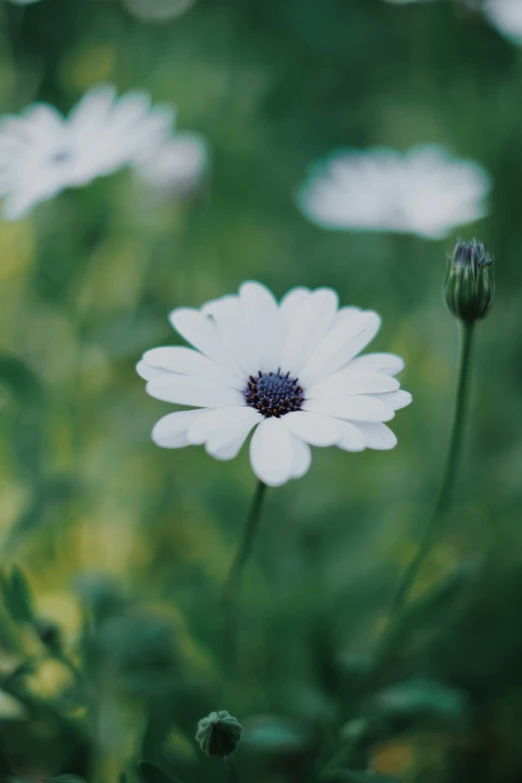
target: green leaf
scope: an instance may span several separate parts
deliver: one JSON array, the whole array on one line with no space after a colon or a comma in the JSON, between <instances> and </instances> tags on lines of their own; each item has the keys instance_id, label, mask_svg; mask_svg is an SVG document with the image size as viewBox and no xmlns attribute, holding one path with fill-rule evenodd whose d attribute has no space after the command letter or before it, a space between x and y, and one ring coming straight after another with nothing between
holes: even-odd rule
<instances>
[{"instance_id":1,"label":"green leaf","mask_svg":"<svg viewBox=\"0 0 522 783\"><path fill-rule=\"evenodd\" d=\"M14 565L11 570L10 576L8 594L9 592L8 608L14 620L21 623L29 623L33 621L34 617L32 594L29 585L25 576L18 566Z\"/></svg>"},{"instance_id":2,"label":"green leaf","mask_svg":"<svg viewBox=\"0 0 522 783\"><path fill-rule=\"evenodd\" d=\"M138 771L144 783L183 783L178 779L173 777L155 764L147 761L142 761L138 763Z\"/></svg>"},{"instance_id":3,"label":"green leaf","mask_svg":"<svg viewBox=\"0 0 522 783\"><path fill-rule=\"evenodd\" d=\"M459 690L437 681L425 679L412 679L388 687L371 698L366 706L370 715L393 722L396 728L405 727L412 724L449 729L458 729L465 724L467 715L467 703L465 694Z\"/></svg>"}]
</instances>

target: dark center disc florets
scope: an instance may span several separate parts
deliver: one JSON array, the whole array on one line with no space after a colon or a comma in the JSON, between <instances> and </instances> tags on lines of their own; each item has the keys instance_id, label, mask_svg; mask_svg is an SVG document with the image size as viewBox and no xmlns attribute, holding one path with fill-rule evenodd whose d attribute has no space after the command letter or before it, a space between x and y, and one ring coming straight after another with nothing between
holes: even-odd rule
<instances>
[{"instance_id":1,"label":"dark center disc florets","mask_svg":"<svg viewBox=\"0 0 522 783\"><path fill-rule=\"evenodd\" d=\"M257 376L251 375L243 392L247 405L259 410L266 418L273 417L278 418L287 413L299 410L304 400L303 391L296 378L291 378L290 373L282 374L280 368L276 373L272 372L266 373L259 371Z\"/></svg>"}]
</instances>

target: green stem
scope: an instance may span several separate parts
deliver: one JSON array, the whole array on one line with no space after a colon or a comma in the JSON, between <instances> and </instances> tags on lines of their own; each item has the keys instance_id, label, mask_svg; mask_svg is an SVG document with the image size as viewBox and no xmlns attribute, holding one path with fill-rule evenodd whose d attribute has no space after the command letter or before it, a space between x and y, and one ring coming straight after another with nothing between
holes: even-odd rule
<instances>
[{"instance_id":1,"label":"green stem","mask_svg":"<svg viewBox=\"0 0 522 783\"><path fill-rule=\"evenodd\" d=\"M7 776L8 781L10 776L14 775L14 771L9 761L7 753L1 737L0 738L0 780L4 780L4 776Z\"/></svg>"},{"instance_id":2,"label":"green stem","mask_svg":"<svg viewBox=\"0 0 522 783\"><path fill-rule=\"evenodd\" d=\"M436 504L423 538L420 543L417 553L407 569L393 603L391 613L393 617L400 612L407 600L414 583L423 564L431 548L440 524L449 506L454 486L466 414L470 373L470 360L473 342L474 328L474 323L463 323L462 328L459 377L458 381L455 410L447 458L440 491Z\"/></svg>"},{"instance_id":3,"label":"green stem","mask_svg":"<svg viewBox=\"0 0 522 783\"><path fill-rule=\"evenodd\" d=\"M239 586L245 566L249 558L257 531L261 514L262 507L267 487L262 481L258 481L249 514L247 518L242 541L237 551L226 582L226 593L230 592L231 588Z\"/></svg>"},{"instance_id":4,"label":"green stem","mask_svg":"<svg viewBox=\"0 0 522 783\"><path fill-rule=\"evenodd\" d=\"M236 762L233 756L225 758L225 762L228 769L230 783L240 783L240 780Z\"/></svg>"}]
</instances>

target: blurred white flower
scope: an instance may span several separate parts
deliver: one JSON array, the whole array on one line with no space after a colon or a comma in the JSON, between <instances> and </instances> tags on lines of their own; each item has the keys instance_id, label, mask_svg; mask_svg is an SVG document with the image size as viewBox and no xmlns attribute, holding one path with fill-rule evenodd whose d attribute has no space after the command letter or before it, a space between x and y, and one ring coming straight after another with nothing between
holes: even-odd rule
<instances>
[{"instance_id":1,"label":"blurred white flower","mask_svg":"<svg viewBox=\"0 0 522 783\"><path fill-rule=\"evenodd\" d=\"M115 86L99 85L90 89L66 119L51 105L34 104L24 111L21 116L5 116L0 123L0 196L4 196L3 217L8 220L18 219L26 215L38 203L51 198L65 188L83 186L98 177L112 173L125 166L139 163L170 137L174 119L173 108L164 105L152 106L150 96L145 92L131 91L117 99Z\"/></svg>"},{"instance_id":2,"label":"blurred white flower","mask_svg":"<svg viewBox=\"0 0 522 783\"><path fill-rule=\"evenodd\" d=\"M483 7L484 14L491 24L497 28L504 36L517 43L522 44L522 0L485 0Z\"/></svg>"},{"instance_id":3,"label":"blurred white flower","mask_svg":"<svg viewBox=\"0 0 522 783\"><path fill-rule=\"evenodd\" d=\"M335 152L325 160L313 165L304 184L298 194L298 205L309 219L326 228L408 233L434 239L443 238L455 227L471 223L487 215L486 198L491 188L489 175L477 162L452 159L446 150L437 146L416 147L404 154L390 149L376 148L367 151L341 150Z\"/></svg>"},{"instance_id":4,"label":"blurred white flower","mask_svg":"<svg viewBox=\"0 0 522 783\"><path fill-rule=\"evenodd\" d=\"M138 166L137 173L140 179L152 190L163 196L176 198L190 195L200 187L208 168L209 153L206 141L201 135L189 132L178 132L174 138L160 146Z\"/></svg>"},{"instance_id":5,"label":"blurred white flower","mask_svg":"<svg viewBox=\"0 0 522 783\"><path fill-rule=\"evenodd\" d=\"M161 22L167 21L175 18L183 14L195 4L196 0L123 0L124 7L134 16L142 21Z\"/></svg>"},{"instance_id":6,"label":"blurred white flower","mask_svg":"<svg viewBox=\"0 0 522 783\"><path fill-rule=\"evenodd\" d=\"M157 422L151 435L156 444L166 449L205 444L207 453L219 460L231 460L237 455L252 429L256 428L250 444L250 460L256 477L274 487L304 475L311 465L311 446L336 446L347 451L393 448L398 440L385 423L394 417L394 411L409 404L412 396L401 390L394 376L403 369L403 361L395 355L378 353L358 356L377 333L381 320L376 313L349 306L338 309L338 295L331 289L293 288L278 305L271 292L260 283L248 282L241 286L238 295L225 296L196 309L178 308L169 315L172 325L196 350L185 347L159 347L146 352L136 370L147 382L147 391L152 397L193 409L170 413Z\"/></svg>"}]
</instances>

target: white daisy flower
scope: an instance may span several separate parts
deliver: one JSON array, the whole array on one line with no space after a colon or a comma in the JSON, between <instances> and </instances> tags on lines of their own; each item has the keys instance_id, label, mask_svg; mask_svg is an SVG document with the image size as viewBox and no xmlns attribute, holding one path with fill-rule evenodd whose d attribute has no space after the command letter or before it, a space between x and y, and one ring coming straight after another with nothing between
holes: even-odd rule
<instances>
[{"instance_id":1,"label":"white daisy flower","mask_svg":"<svg viewBox=\"0 0 522 783\"><path fill-rule=\"evenodd\" d=\"M14 220L26 216L36 204L51 198L66 188L86 185L96 178L112 173L128 165L139 163L170 136L174 119L173 109L166 106L151 106L151 98L146 92L132 91L117 99L115 86L110 85L98 85L88 91L66 119L54 107L44 104L33 104L20 116L5 116L0 123L0 196L4 196L3 215L6 220Z\"/></svg>"},{"instance_id":2,"label":"white daisy flower","mask_svg":"<svg viewBox=\"0 0 522 783\"><path fill-rule=\"evenodd\" d=\"M173 139L160 146L140 164L137 170L138 177L152 190L163 196L176 198L188 196L200 187L208 168L209 154L206 142L199 134L188 132L178 132Z\"/></svg>"},{"instance_id":3,"label":"white daisy flower","mask_svg":"<svg viewBox=\"0 0 522 783\"><path fill-rule=\"evenodd\" d=\"M501 34L518 44L522 44L522 4L521 0L485 0L483 6L483 10L486 17L491 24L498 29Z\"/></svg>"},{"instance_id":4,"label":"white daisy flower","mask_svg":"<svg viewBox=\"0 0 522 783\"><path fill-rule=\"evenodd\" d=\"M404 361L395 355L379 353L358 356L379 331L380 317L374 312L352 307L338 307L338 295L331 289L294 288L278 304L270 291L258 282L243 283L237 295L224 296L197 309L179 308L170 313L171 324L193 347L159 347L146 352L136 370L147 382L147 391L152 397L192 409L170 413L158 421L151 435L156 444L167 449L204 444L208 454L220 460L234 459L251 431L255 429L250 445L250 459L254 473L264 483L273 487L304 475L311 465L311 447L337 446L346 451L393 448L398 440L385 423L394 418L394 411L411 403L411 395L401 390L394 376L402 370Z\"/></svg>"},{"instance_id":5,"label":"white daisy flower","mask_svg":"<svg viewBox=\"0 0 522 783\"><path fill-rule=\"evenodd\" d=\"M325 228L375 231L413 234L432 239L445 238L455 227L474 222L487 214L486 198L491 188L489 175L478 163L467 160L452 159L446 150L437 146L414 147L405 154L390 149L376 148L366 151L340 150L312 167L306 180L298 194L298 204L309 219Z\"/></svg>"}]
</instances>

